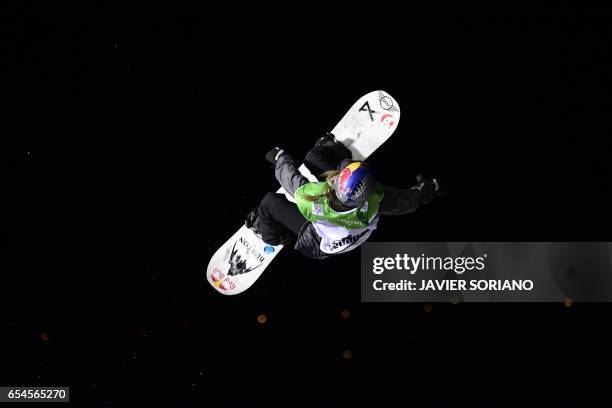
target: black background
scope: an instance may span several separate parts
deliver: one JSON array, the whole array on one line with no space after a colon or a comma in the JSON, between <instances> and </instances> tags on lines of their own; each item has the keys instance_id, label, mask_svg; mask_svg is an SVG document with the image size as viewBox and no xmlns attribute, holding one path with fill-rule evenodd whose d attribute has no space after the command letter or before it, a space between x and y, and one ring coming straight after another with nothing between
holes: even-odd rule
<instances>
[{"instance_id":1,"label":"black background","mask_svg":"<svg viewBox=\"0 0 612 408\"><path fill-rule=\"evenodd\" d=\"M609 193L610 9L579 9L564 5L543 9L431 7L427 9L378 3L329 5L306 3L241 6L221 1L198 6L92 2L86 5L20 2L2 7L3 114L4 214L0 382L5 385L70 385L74 405L105 406L164 401L172 406L241 405L254 401L316 402L339 406L358 401L400 400L418 406L478 405L493 406L516 400L529 405L536 399L571 406L584 405L602 395L606 381L596 371L610 364L608 304L458 304L434 304L430 312L423 304L360 304L358 253L316 263L291 251L284 252L249 291L233 299L220 296L205 282L203 269L213 253L241 224L244 214L277 185L262 155L277 144L299 157L321 133L331 129L356 99L370 91L383 88L401 104L402 119L396 134L370 158L384 184L410 186L419 172L440 177L450 194L412 215L382 220L373 241L533 241L610 240ZM265 325L257 322L260 313L268 316Z\"/></svg>"}]
</instances>

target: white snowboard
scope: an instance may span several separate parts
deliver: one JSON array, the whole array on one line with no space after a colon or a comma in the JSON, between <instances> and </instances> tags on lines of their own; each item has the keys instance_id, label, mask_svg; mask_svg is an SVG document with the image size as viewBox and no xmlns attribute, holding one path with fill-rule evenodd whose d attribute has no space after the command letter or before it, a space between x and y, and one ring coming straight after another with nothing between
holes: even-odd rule
<instances>
[{"instance_id":1,"label":"white snowboard","mask_svg":"<svg viewBox=\"0 0 612 408\"><path fill-rule=\"evenodd\" d=\"M225 295L234 295L243 292L253 284L282 249L282 245L272 246L265 243L254 234L252 230L243 225L237 232L216 251L208 265L206 274L208 282L218 291ZM382 91L374 91L363 96L352 106L331 132L341 142L352 152L354 160L364 160L386 141L393 133L397 127L400 117L400 108L396 101L388 94ZM300 165L299 171L311 181L318 181L304 165ZM290 201L294 201L293 197L282 188L276 192L285 194Z\"/></svg>"}]
</instances>

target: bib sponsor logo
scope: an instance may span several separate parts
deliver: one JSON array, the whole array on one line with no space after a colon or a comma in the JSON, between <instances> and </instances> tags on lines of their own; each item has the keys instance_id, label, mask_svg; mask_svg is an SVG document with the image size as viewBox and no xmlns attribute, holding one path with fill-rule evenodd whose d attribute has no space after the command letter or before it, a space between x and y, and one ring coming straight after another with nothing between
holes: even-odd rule
<instances>
[{"instance_id":1,"label":"bib sponsor logo","mask_svg":"<svg viewBox=\"0 0 612 408\"><path fill-rule=\"evenodd\" d=\"M315 215L319 215L319 216L323 215L323 205L319 203L313 203L312 206L312 214Z\"/></svg>"},{"instance_id":2,"label":"bib sponsor logo","mask_svg":"<svg viewBox=\"0 0 612 408\"><path fill-rule=\"evenodd\" d=\"M340 248L344 246L350 245L358 241L362 236L366 234L369 230L366 230L359 234L355 235L349 235L339 240L332 241L330 244L332 249L335 250Z\"/></svg>"},{"instance_id":3,"label":"bib sponsor logo","mask_svg":"<svg viewBox=\"0 0 612 408\"><path fill-rule=\"evenodd\" d=\"M362 221L354 219L340 219L337 221L343 225L343 226L348 227L363 227L364 225L364 223Z\"/></svg>"}]
</instances>

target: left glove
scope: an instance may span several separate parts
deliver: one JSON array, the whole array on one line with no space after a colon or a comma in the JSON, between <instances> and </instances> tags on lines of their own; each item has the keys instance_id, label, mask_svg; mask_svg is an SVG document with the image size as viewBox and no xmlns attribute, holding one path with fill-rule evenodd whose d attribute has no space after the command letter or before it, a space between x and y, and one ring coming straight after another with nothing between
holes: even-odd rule
<instances>
[{"instance_id":1,"label":"left glove","mask_svg":"<svg viewBox=\"0 0 612 408\"><path fill-rule=\"evenodd\" d=\"M284 150L278 147L275 147L267 153L266 153L265 157L266 161L267 161L274 165L278 159L278 157L284 153Z\"/></svg>"}]
</instances>

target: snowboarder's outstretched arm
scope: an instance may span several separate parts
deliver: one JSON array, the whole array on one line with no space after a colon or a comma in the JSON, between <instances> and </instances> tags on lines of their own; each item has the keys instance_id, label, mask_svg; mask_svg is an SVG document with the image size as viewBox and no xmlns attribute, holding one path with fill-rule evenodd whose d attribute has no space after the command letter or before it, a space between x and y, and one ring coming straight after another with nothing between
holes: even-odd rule
<instances>
[{"instance_id":1,"label":"snowboarder's outstretched arm","mask_svg":"<svg viewBox=\"0 0 612 408\"><path fill-rule=\"evenodd\" d=\"M279 148L275 148L266 154L266 160L274 164L275 168L275 176L280 185L292 196L294 196L296 190L310 181L298 171L299 163L290 155Z\"/></svg>"},{"instance_id":2,"label":"snowboarder's outstretched arm","mask_svg":"<svg viewBox=\"0 0 612 408\"><path fill-rule=\"evenodd\" d=\"M400 188L388 186L384 186L384 195L380 203L379 212L382 215L401 215L411 213L417 211L421 205L429 203L434 197L439 188L436 179L428 179L418 178L419 183L411 188Z\"/></svg>"}]
</instances>

